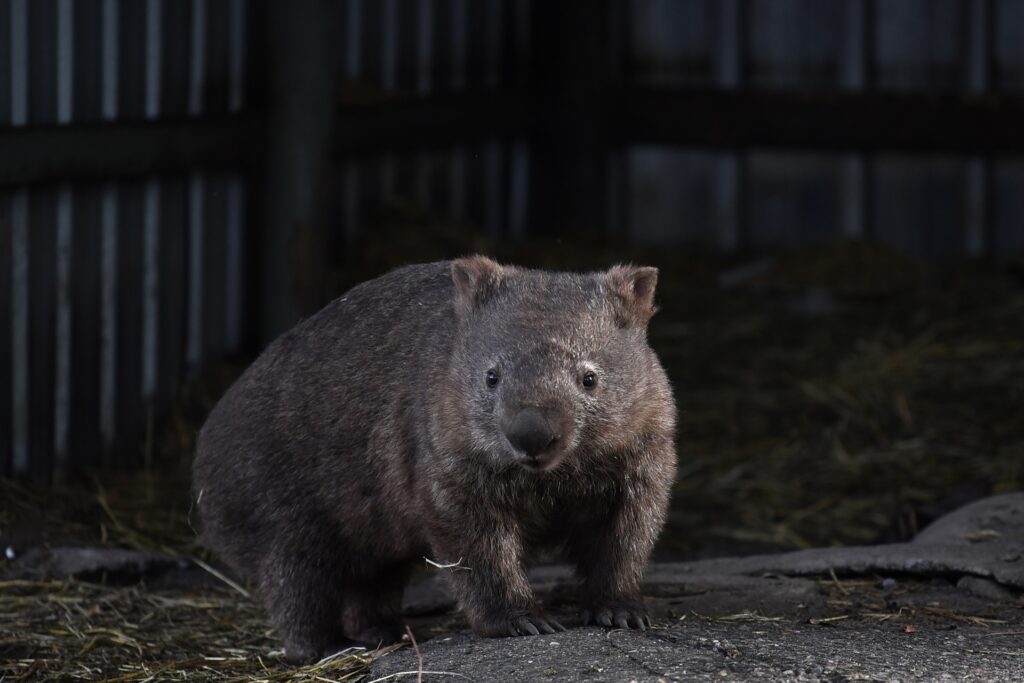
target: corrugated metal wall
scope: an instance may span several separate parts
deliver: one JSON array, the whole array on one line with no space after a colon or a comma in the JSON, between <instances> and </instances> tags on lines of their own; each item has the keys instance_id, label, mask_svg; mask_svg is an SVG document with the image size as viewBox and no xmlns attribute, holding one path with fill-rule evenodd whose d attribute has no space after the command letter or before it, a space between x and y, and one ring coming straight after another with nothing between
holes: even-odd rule
<instances>
[{"instance_id":1,"label":"corrugated metal wall","mask_svg":"<svg viewBox=\"0 0 1024 683\"><path fill-rule=\"evenodd\" d=\"M1024 247L1024 214L1016 213L1015 197L1024 194L1015 159L881 154L813 154L772 150L707 150L644 145L629 147L609 161L611 231L643 243L705 246L727 251L794 246L845 237L871 237L929 257L1000 256ZM643 85L725 89L996 93L1024 96L1024 4L1010 0L619 0L612 11L612 31L626 48L611 69L624 82ZM341 0L338 67L350 86L360 91L429 93L516 87L530 78L530 0ZM403 201L443 218L481 226L491 238L512 238L529 233L530 150L525 140L496 139L481 147L352 161L339 170L340 198L336 221L348 244L366 234L383 204Z\"/></svg>"},{"instance_id":2,"label":"corrugated metal wall","mask_svg":"<svg viewBox=\"0 0 1024 683\"><path fill-rule=\"evenodd\" d=\"M40 475L108 460L145 458L139 438L149 410L172 395L188 371L239 346L243 337L247 227L245 175L197 168L178 176L0 187L0 472ZM807 244L842 236L871 236L915 252L942 257L1003 254L1024 247L1024 159L995 156L864 154L629 145L608 155L610 232L650 244L706 245L723 251ZM614 83L705 89L997 93L1024 97L1024 2L1006 0L612 0L609 18L614 56L608 67ZM252 30L259 4L248 0L0 0L0 129L208 117L246 111L262 81ZM394 95L437 95L520 90L530 86L533 13L545 11L535 0L336 0L336 60L341 103ZM331 245L338 261L382 222L381 209L400 203L477 229L494 240L530 234L532 155L526 132L420 150L386 151L338 161Z\"/></svg>"},{"instance_id":3,"label":"corrugated metal wall","mask_svg":"<svg viewBox=\"0 0 1024 683\"><path fill-rule=\"evenodd\" d=\"M74 468L149 457L139 446L149 412L173 397L185 374L237 347L241 342L245 187L240 174L196 170L184 176L0 187L0 390L0 474L44 476ZM248 3L244 0L0 0L0 127L14 128L190 117L238 111L245 107Z\"/></svg>"},{"instance_id":4,"label":"corrugated metal wall","mask_svg":"<svg viewBox=\"0 0 1024 683\"><path fill-rule=\"evenodd\" d=\"M337 27L338 57L343 96L356 99L404 93L426 96L522 89L529 83L531 0L340 0ZM390 205L402 204L429 212L441 219L478 227L490 238L516 237L526 233L530 155L527 140L496 137L481 143L457 144L445 149L376 156L345 161L338 170L339 201L336 219L337 242L351 246L382 220L380 213Z\"/></svg>"},{"instance_id":5,"label":"corrugated metal wall","mask_svg":"<svg viewBox=\"0 0 1024 683\"><path fill-rule=\"evenodd\" d=\"M777 150L691 150L644 146L629 148L624 156L627 204L626 230L639 241L658 244L700 243L726 250L800 245L839 238L869 236L922 255L944 258L1007 254L1024 247L1024 219L1019 198L1024 195L1019 158L789 153ZM1024 96L1024 3L1014 0L636 0L630 3L628 72L637 83L698 87L903 92L961 92L972 96L990 92ZM990 195L993 209L985 209Z\"/></svg>"}]
</instances>

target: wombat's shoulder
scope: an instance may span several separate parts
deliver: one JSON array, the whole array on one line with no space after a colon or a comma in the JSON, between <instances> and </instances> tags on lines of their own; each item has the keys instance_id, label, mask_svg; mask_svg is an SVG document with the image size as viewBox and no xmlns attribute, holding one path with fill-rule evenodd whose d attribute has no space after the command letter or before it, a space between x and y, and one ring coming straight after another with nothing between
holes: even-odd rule
<instances>
[{"instance_id":1,"label":"wombat's shoulder","mask_svg":"<svg viewBox=\"0 0 1024 683\"><path fill-rule=\"evenodd\" d=\"M348 303L355 305L373 305L374 303L400 305L415 300L429 300L434 303L452 300L451 261L437 261L428 263L407 265L390 271L372 279L359 283L337 298L323 310L327 311L341 304Z\"/></svg>"}]
</instances>

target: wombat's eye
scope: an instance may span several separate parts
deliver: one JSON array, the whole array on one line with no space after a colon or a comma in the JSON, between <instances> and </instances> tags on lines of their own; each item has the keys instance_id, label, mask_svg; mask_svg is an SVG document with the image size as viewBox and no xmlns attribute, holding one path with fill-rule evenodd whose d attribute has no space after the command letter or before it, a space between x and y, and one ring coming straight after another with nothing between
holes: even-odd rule
<instances>
[{"instance_id":1,"label":"wombat's eye","mask_svg":"<svg viewBox=\"0 0 1024 683\"><path fill-rule=\"evenodd\" d=\"M595 388L597 384L597 377L595 373L591 371L587 371L582 375L581 379L581 383L584 388L589 390Z\"/></svg>"},{"instance_id":2,"label":"wombat's eye","mask_svg":"<svg viewBox=\"0 0 1024 683\"><path fill-rule=\"evenodd\" d=\"M499 383L500 377L497 371L493 369L491 369L486 372L485 379L486 385L490 388L494 388Z\"/></svg>"}]
</instances>

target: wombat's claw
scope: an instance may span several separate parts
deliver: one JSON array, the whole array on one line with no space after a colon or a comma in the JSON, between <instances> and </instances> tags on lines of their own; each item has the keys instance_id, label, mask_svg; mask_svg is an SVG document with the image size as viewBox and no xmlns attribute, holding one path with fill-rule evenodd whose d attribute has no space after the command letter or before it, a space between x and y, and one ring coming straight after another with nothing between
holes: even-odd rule
<instances>
[{"instance_id":1,"label":"wombat's claw","mask_svg":"<svg viewBox=\"0 0 1024 683\"><path fill-rule=\"evenodd\" d=\"M556 620L549 617L524 611L515 611L507 614L507 635L516 636L550 634L560 631L566 631L565 627Z\"/></svg>"},{"instance_id":2,"label":"wombat's claw","mask_svg":"<svg viewBox=\"0 0 1024 683\"><path fill-rule=\"evenodd\" d=\"M581 614L581 620L584 625L595 623L610 628L646 630L651 627L651 622L644 608L637 606L617 606L613 607L603 607L592 609L585 609Z\"/></svg>"},{"instance_id":3,"label":"wombat's claw","mask_svg":"<svg viewBox=\"0 0 1024 683\"><path fill-rule=\"evenodd\" d=\"M511 636L528 635L552 634L558 631L565 631L566 629L555 620L548 618L532 615L513 618L510 622L510 632Z\"/></svg>"}]
</instances>

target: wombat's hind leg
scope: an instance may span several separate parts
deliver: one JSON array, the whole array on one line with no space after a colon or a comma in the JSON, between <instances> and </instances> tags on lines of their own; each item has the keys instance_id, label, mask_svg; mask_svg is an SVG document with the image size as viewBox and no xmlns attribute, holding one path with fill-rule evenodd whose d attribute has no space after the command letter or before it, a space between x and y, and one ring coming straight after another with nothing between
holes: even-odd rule
<instances>
[{"instance_id":1,"label":"wombat's hind leg","mask_svg":"<svg viewBox=\"0 0 1024 683\"><path fill-rule=\"evenodd\" d=\"M361 644L373 648L398 642L405 631L401 611L402 597L409 569L398 566L375 572L373 578L368 577L355 581L346 581L342 619L343 630L346 637Z\"/></svg>"},{"instance_id":2,"label":"wombat's hind leg","mask_svg":"<svg viewBox=\"0 0 1024 683\"><path fill-rule=\"evenodd\" d=\"M296 559L276 556L264 560L260 580L261 595L271 619L284 642L286 659L294 663L312 662L349 646L340 628L340 619L343 609L341 590L328 573L304 564Z\"/></svg>"}]
</instances>

